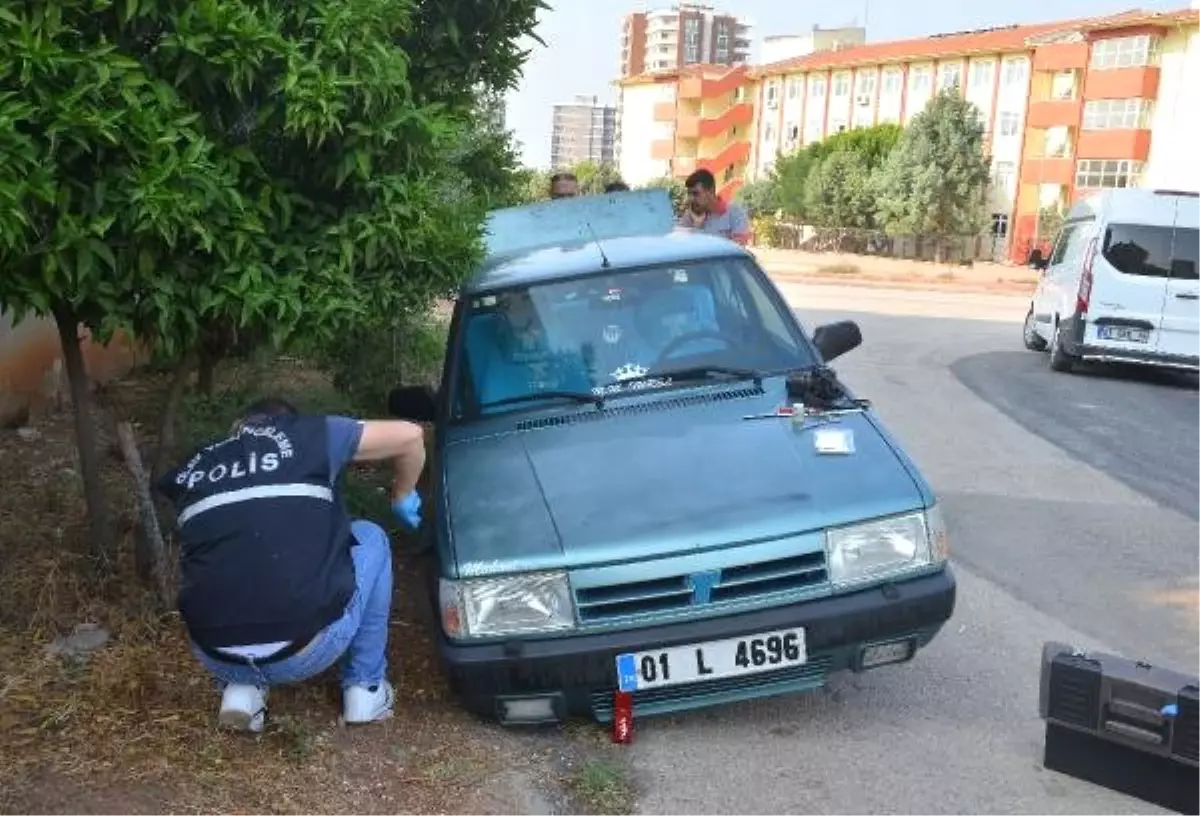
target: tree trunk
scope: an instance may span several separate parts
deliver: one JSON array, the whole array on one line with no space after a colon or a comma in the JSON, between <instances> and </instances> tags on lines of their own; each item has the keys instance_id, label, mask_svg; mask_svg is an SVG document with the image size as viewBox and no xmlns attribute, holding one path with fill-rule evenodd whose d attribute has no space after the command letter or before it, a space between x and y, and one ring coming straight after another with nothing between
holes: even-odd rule
<instances>
[{"instance_id":1,"label":"tree trunk","mask_svg":"<svg viewBox=\"0 0 1200 816\"><path fill-rule=\"evenodd\" d=\"M935 239L935 261L937 264L941 264L945 262L946 254L946 243L944 239L940 237Z\"/></svg>"},{"instance_id":2,"label":"tree trunk","mask_svg":"<svg viewBox=\"0 0 1200 816\"><path fill-rule=\"evenodd\" d=\"M170 388L160 423L157 447L151 470L151 479L156 480L165 472L175 451L178 420L187 386L188 379L197 361L196 353L188 353L177 364L173 374Z\"/></svg>"},{"instance_id":3,"label":"tree trunk","mask_svg":"<svg viewBox=\"0 0 1200 816\"><path fill-rule=\"evenodd\" d=\"M117 429L121 450L135 485L141 529L136 539L135 562L138 575L143 581L152 580L162 609L171 609L174 603L168 576L167 549L157 517L150 478L144 469L133 428L129 422L120 422Z\"/></svg>"},{"instance_id":4,"label":"tree trunk","mask_svg":"<svg viewBox=\"0 0 1200 816\"><path fill-rule=\"evenodd\" d=\"M104 568L113 564L113 537L105 501L89 381L80 343L78 318L73 308L65 302L58 302L53 309L61 344L72 402L76 439L89 524L89 541L93 554Z\"/></svg>"},{"instance_id":5,"label":"tree trunk","mask_svg":"<svg viewBox=\"0 0 1200 816\"><path fill-rule=\"evenodd\" d=\"M199 355L197 389L204 397L212 397L215 385L215 372L218 361L218 357L202 347Z\"/></svg>"}]
</instances>

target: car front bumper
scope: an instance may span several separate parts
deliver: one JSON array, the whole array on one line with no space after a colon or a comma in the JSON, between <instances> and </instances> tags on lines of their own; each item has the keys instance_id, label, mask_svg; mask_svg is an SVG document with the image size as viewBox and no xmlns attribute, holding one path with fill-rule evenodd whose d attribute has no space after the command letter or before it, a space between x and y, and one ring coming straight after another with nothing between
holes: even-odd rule
<instances>
[{"instance_id":1,"label":"car front bumper","mask_svg":"<svg viewBox=\"0 0 1200 816\"><path fill-rule=\"evenodd\" d=\"M828 673L844 670L862 671L862 657L868 646L904 641L910 644L909 658L932 639L954 612L957 585L949 566L937 573L878 586L851 593L745 613L642 628L533 640L468 644L439 639L441 657L451 685L467 707L478 714L508 723L557 721L573 716L589 716L601 721L611 720L618 654L744 636L803 626L809 660L802 665L751 675L636 692L633 697L635 715L658 714L815 688L823 684Z\"/></svg>"}]
</instances>

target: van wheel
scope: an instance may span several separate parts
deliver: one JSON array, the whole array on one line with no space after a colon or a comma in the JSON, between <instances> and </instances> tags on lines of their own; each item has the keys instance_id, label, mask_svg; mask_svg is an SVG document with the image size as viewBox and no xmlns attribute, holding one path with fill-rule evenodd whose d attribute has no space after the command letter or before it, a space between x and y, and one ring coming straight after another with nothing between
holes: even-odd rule
<instances>
[{"instance_id":1,"label":"van wheel","mask_svg":"<svg viewBox=\"0 0 1200 816\"><path fill-rule=\"evenodd\" d=\"M1064 350L1061 344L1061 332L1060 325L1056 322L1050 346L1050 368L1055 371L1062 372L1070 372L1076 359Z\"/></svg>"},{"instance_id":2,"label":"van wheel","mask_svg":"<svg viewBox=\"0 0 1200 816\"><path fill-rule=\"evenodd\" d=\"M1024 345L1027 350L1039 352L1047 350L1047 342L1036 332L1036 324L1032 304L1025 318L1023 330L1023 339Z\"/></svg>"}]
</instances>

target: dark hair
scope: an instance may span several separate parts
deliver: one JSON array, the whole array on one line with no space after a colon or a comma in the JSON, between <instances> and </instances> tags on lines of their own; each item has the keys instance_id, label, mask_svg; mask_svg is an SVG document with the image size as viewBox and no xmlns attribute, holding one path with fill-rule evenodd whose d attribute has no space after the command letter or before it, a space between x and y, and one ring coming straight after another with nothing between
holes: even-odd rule
<instances>
[{"instance_id":1,"label":"dark hair","mask_svg":"<svg viewBox=\"0 0 1200 816\"><path fill-rule=\"evenodd\" d=\"M283 398L274 396L261 399L246 408L242 415L242 421L246 422L259 419L266 419L275 417L296 415L298 411L294 405Z\"/></svg>"},{"instance_id":2,"label":"dark hair","mask_svg":"<svg viewBox=\"0 0 1200 816\"><path fill-rule=\"evenodd\" d=\"M685 187L689 190L695 186L699 186L710 192L715 191L716 184L714 175L708 170L703 168L695 171L688 176L685 182Z\"/></svg>"},{"instance_id":3,"label":"dark hair","mask_svg":"<svg viewBox=\"0 0 1200 816\"><path fill-rule=\"evenodd\" d=\"M550 185L552 186L561 181L572 181L577 183L578 179L573 172L564 171L555 173L550 178Z\"/></svg>"},{"instance_id":4,"label":"dark hair","mask_svg":"<svg viewBox=\"0 0 1200 816\"><path fill-rule=\"evenodd\" d=\"M605 186L604 191L606 193L625 191L629 191L630 187L622 181L618 180L609 183Z\"/></svg>"}]
</instances>

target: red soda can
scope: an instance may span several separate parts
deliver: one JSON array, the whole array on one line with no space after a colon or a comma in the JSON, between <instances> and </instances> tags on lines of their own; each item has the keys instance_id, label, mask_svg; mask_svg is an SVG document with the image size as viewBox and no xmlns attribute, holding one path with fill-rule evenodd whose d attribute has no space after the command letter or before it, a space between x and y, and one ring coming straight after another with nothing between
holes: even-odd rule
<instances>
[{"instance_id":1,"label":"red soda can","mask_svg":"<svg viewBox=\"0 0 1200 816\"><path fill-rule=\"evenodd\" d=\"M630 744L633 740L634 732L633 709L633 698L630 692L614 691L612 741L617 744Z\"/></svg>"}]
</instances>

